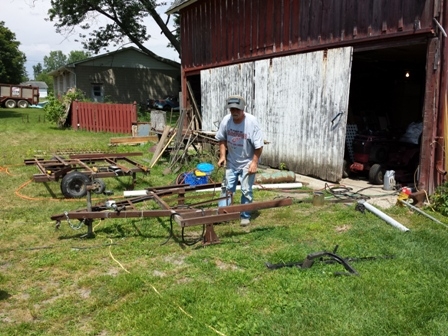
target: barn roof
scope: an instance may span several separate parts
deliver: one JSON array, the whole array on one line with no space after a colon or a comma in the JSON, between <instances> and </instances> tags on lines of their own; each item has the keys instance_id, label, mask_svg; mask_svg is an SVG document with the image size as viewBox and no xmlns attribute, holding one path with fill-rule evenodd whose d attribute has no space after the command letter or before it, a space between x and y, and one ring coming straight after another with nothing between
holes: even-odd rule
<instances>
[{"instance_id":1,"label":"barn roof","mask_svg":"<svg viewBox=\"0 0 448 336\"><path fill-rule=\"evenodd\" d=\"M186 7L197 1L198 0L175 0L166 12L166 14L173 14L177 12L181 9Z\"/></svg>"}]
</instances>

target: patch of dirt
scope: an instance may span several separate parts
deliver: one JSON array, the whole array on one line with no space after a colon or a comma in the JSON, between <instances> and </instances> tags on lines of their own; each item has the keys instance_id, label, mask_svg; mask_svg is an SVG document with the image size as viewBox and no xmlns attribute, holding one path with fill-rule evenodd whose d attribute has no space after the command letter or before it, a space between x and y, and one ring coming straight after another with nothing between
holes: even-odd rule
<instances>
[{"instance_id":1,"label":"patch of dirt","mask_svg":"<svg viewBox=\"0 0 448 336\"><path fill-rule=\"evenodd\" d=\"M54 296L46 300L42 301L41 300L41 304L49 304L53 303L57 300L62 298L66 296L67 295L58 295Z\"/></svg>"},{"instance_id":2,"label":"patch of dirt","mask_svg":"<svg viewBox=\"0 0 448 336\"><path fill-rule=\"evenodd\" d=\"M176 256L178 257L172 256L168 256L164 258L164 261L174 265L180 266L185 264L184 259L185 261L185 256Z\"/></svg>"},{"instance_id":3,"label":"patch of dirt","mask_svg":"<svg viewBox=\"0 0 448 336\"><path fill-rule=\"evenodd\" d=\"M91 289L86 288L82 288L77 291L80 296L81 297L85 299L90 297L91 291Z\"/></svg>"},{"instance_id":4,"label":"patch of dirt","mask_svg":"<svg viewBox=\"0 0 448 336\"><path fill-rule=\"evenodd\" d=\"M343 226L339 226L335 228L335 231L339 233L342 233L347 231L352 228L351 227L350 225L341 225Z\"/></svg>"},{"instance_id":5,"label":"patch of dirt","mask_svg":"<svg viewBox=\"0 0 448 336\"><path fill-rule=\"evenodd\" d=\"M121 271L117 268L113 268L109 269L106 273L106 274L114 277L118 275L120 272Z\"/></svg>"},{"instance_id":6,"label":"patch of dirt","mask_svg":"<svg viewBox=\"0 0 448 336\"><path fill-rule=\"evenodd\" d=\"M189 283L193 280L190 278L182 278L180 279L175 283L180 284L184 284Z\"/></svg>"},{"instance_id":7,"label":"patch of dirt","mask_svg":"<svg viewBox=\"0 0 448 336\"><path fill-rule=\"evenodd\" d=\"M5 323L21 323L32 322L36 320L36 319L33 315L29 309L10 309L12 310L8 310L7 314L4 314L0 315L0 321L4 322Z\"/></svg>"},{"instance_id":8,"label":"patch of dirt","mask_svg":"<svg viewBox=\"0 0 448 336\"><path fill-rule=\"evenodd\" d=\"M154 270L153 273L154 276L161 277L165 277L166 275L166 273L160 271Z\"/></svg>"},{"instance_id":9,"label":"patch of dirt","mask_svg":"<svg viewBox=\"0 0 448 336\"><path fill-rule=\"evenodd\" d=\"M238 270L239 268L237 266L230 264L225 263L220 260L216 260L215 263L218 268L222 270Z\"/></svg>"}]
</instances>

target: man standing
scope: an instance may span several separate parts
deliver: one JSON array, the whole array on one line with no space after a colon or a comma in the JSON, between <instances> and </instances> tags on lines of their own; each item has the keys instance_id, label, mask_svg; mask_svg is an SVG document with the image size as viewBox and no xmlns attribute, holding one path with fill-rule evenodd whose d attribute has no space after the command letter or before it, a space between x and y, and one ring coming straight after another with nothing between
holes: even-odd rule
<instances>
[{"instance_id":1,"label":"man standing","mask_svg":"<svg viewBox=\"0 0 448 336\"><path fill-rule=\"evenodd\" d=\"M219 142L220 157L218 163L219 166L225 166L226 168L224 184L227 192L235 193L239 178L241 179L241 204L251 203L253 199L252 187L255 180L255 173L257 172L259 159L262 153L264 141L262 131L259 126L257 119L252 115L244 112L246 103L243 97L239 96L230 96L227 100L226 105L230 110L230 114L226 115L221 122L219 129L215 137ZM250 212L241 212L241 226L246 226L250 224ZM226 205L226 201L220 202L219 206ZM223 193L221 197L227 196Z\"/></svg>"}]
</instances>

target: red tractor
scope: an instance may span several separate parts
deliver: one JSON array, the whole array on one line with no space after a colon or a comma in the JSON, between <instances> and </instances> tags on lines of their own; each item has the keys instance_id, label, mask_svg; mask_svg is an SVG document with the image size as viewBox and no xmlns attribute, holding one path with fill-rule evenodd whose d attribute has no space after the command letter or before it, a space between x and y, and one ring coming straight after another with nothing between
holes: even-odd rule
<instances>
[{"instance_id":1,"label":"red tractor","mask_svg":"<svg viewBox=\"0 0 448 336\"><path fill-rule=\"evenodd\" d=\"M419 163L420 145L420 140L417 144L408 142L404 142L386 135L356 135L353 141L354 162L350 166L350 172L358 174L367 173L370 184L380 185L384 183L384 173L388 170L394 170L396 182L412 182Z\"/></svg>"}]
</instances>

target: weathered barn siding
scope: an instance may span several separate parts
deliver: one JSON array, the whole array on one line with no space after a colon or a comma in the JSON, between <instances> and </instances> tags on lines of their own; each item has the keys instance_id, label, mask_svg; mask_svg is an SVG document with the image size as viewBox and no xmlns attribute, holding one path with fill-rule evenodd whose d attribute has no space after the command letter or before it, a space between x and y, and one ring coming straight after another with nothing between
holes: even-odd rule
<instances>
[{"instance_id":1,"label":"weathered barn siding","mask_svg":"<svg viewBox=\"0 0 448 336\"><path fill-rule=\"evenodd\" d=\"M225 106L228 95L242 95L246 99L247 105L246 111L252 114L252 101L254 96L253 92L254 84L254 62L249 62L233 66L229 66L206 70L201 72L201 81L202 103L201 109L202 113L202 129L207 130L216 130L223 116L229 113Z\"/></svg>"},{"instance_id":2,"label":"weathered barn siding","mask_svg":"<svg viewBox=\"0 0 448 336\"><path fill-rule=\"evenodd\" d=\"M254 114L258 119L265 134L265 139L271 143L265 146L261 163L276 167L284 162L293 171L306 175L316 176L325 180L337 182L341 179L350 82L352 47L281 57L270 60L243 63L238 66L230 66L201 71L203 108L203 129L214 130L224 114L228 113L224 107L225 100L228 95L244 93L249 103L246 111Z\"/></svg>"},{"instance_id":3,"label":"weathered barn siding","mask_svg":"<svg viewBox=\"0 0 448 336\"><path fill-rule=\"evenodd\" d=\"M224 1L202 0L193 3L181 12L182 45L187 47L182 48L182 65L185 71L204 66L214 66L225 63L229 64L254 58L265 58L271 54L292 53L321 49L326 46L331 47L360 43L380 39L431 34L435 26L432 17L438 17L440 0L282 0L228 0Z\"/></svg>"}]
</instances>

